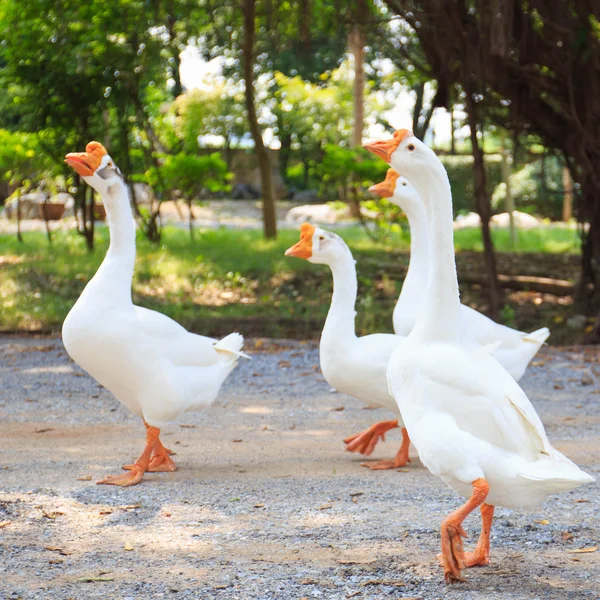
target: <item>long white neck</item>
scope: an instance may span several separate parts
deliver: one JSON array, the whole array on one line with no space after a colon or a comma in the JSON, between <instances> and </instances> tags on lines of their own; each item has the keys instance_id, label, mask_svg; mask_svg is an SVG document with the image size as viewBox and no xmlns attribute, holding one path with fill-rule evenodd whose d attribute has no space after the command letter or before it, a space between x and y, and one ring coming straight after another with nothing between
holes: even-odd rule
<instances>
[{"instance_id":1,"label":"long white neck","mask_svg":"<svg viewBox=\"0 0 600 600\"><path fill-rule=\"evenodd\" d=\"M132 303L131 294L131 285L136 254L135 241L135 227L126 186L124 182L120 181L112 185L102 197L106 212L110 235L110 245L105 258L94 277L87 286L86 291L105 295L108 303Z\"/></svg>"},{"instance_id":2,"label":"long white neck","mask_svg":"<svg viewBox=\"0 0 600 600\"><path fill-rule=\"evenodd\" d=\"M453 241L453 219L451 190L445 168L438 162L426 178L411 181L426 206L429 225L429 281L423 311L413 331L415 337L425 340L456 340L461 338L461 310Z\"/></svg>"},{"instance_id":3,"label":"long white neck","mask_svg":"<svg viewBox=\"0 0 600 600\"><path fill-rule=\"evenodd\" d=\"M357 297L357 280L355 262L348 248L344 256L329 265L333 276L333 293L331 303L322 334L322 343L335 342L356 338L355 327L355 305Z\"/></svg>"},{"instance_id":4,"label":"long white neck","mask_svg":"<svg viewBox=\"0 0 600 600\"><path fill-rule=\"evenodd\" d=\"M406 276L403 283L399 302L399 310L403 302L421 303L426 293L429 277L429 257L428 224L425 206L419 198L409 202L400 203L407 217L410 229L410 261Z\"/></svg>"}]
</instances>

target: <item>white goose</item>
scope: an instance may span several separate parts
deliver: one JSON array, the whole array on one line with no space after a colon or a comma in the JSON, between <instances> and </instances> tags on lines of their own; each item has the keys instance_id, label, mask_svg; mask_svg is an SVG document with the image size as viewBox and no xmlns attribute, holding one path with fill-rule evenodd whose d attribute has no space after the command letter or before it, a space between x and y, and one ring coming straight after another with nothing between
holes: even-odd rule
<instances>
[{"instance_id":1,"label":"white goose","mask_svg":"<svg viewBox=\"0 0 600 600\"><path fill-rule=\"evenodd\" d=\"M370 188L372 192L387 198L402 209L408 218L411 235L411 249L409 266L393 316L394 332L406 337L414 326L421 311L429 277L429 247L426 209L417 192L405 177L400 177L394 169L389 169L385 181ZM479 346L497 345L492 354L518 382L521 379L529 363L550 334L549 330L545 327L528 334L497 323L489 318L468 306L461 304L462 329L465 342L471 342Z\"/></svg>"},{"instance_id":2,"label":"white goose","mask_svg":"<svg viewBox=\"0 0 600 600\"><path fill-rule=\"evenodd\" d=\"M235 332L219 341L187 332L183 327L165 315L134 305L131 296L131 285L135 259L135 228L126 185L121 173L100 143L90 141L85 152L67 154L65 161L81 175L86 182L102 196L110 231L110 244L106 257L95 275L87 285L65 320L62 330L63 344L73 360L115 395L120 402L135 414L143 418L146 428L146 446L134 464L123 467L129 471L121 475L107 477L97 483L124 486L136 485L147 471L173 471L177 468L159 439L160 428L188 408L209 405L214 401L224 380L234 367L241 352L243 337Z\"/></svg>"},{"instance_id":3,"label":"white goose","mask_svg":"<svg viewBox=\"0 0 600 600\"><path fill-rule=\"evenodd\" d=\"M461 341L461 312L453 245L452 202L449 182L445 169L434 153L406 129L395 132L392 140L369 143L365 147L385 159L397 171L407 176L423 200L427 210L431 243L430 279L423 312L408 337L397 347L390 360L387 373L390 392L394 395L411 438L425 466L460 494L468 498L467 502L442 521L441 528L442 561L446 582L462 581L461 568L489 563L490 533L495 505L513 508L534 508L550 494L567 490L592 481L592 477L551 446L541 421L526 395L505 369L484 349L478 349ZM464 553L462 539L465 534L461 524L467 515L477 507L481 510L482 532L474 552Z\"/></svg>"},{"instance_id":4,"label":"white goose","mask_svg":"<svg viewBox=\"0 0 600 600\"><path fill-rule=\"evenodd\" d=\"M386 431L402 426L403 441L395 459L362 464L374 470L390 469L404 466L409 460L409 438L402 422L397 404L388 391L386 376L387 364L392 353L402 338L393 334L375 334L359 337L355 333L355 306L357 295L357 281L355 261L346 243L336 234L305 223L301 225L301 240L285 252L286 256L293 256L305 259L314 264L327 264L332 271L334 288L330 307L320 341L320 355L321 369L327 382L339 391L359 399L365 402L390 409L396 414L397 420L377 423L363 433L344 439L348 451L356 451L369 456L380 438L384 439Z\"/></svg>"}]
</instances>

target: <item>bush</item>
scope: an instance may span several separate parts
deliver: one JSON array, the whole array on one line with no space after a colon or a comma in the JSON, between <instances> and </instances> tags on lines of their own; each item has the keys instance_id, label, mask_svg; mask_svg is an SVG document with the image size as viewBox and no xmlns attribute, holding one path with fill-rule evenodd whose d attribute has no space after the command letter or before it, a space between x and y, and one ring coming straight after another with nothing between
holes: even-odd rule
<instances>
[{"instance_id":1,"label":"bush","mask_svg":"<svg viewBox=\"0 0 600 600\"><path fill-rule=\"evenodd\" d=\"M191 199L197 197L203 189L211 193L229 190L228 182L231 178L231 174L227 171L227 166L218 152L200 156L195 154L189 154L182 152L177 154L163 156L158 170L154 168L147 171L144 178L145 182L155 189L161 190L163 186L166 193L179 190L185 198Z\"/></svg>"},{"instance_id":2,"label":"bush","mask_svg":"<svg viewBox=\"0 0 600 600\"><path fill-rule=\"evenodd\" d=\"M389 166L379 158L375 158L367 151L361 148L351 149L332 144L325 147L323 159L316 169L321 183L321 193L324 198L338 199L340 190L342 190L346 200L350 192L357 192L362 196L369 186L384 180Z\"/></svg>"}]
</instances>

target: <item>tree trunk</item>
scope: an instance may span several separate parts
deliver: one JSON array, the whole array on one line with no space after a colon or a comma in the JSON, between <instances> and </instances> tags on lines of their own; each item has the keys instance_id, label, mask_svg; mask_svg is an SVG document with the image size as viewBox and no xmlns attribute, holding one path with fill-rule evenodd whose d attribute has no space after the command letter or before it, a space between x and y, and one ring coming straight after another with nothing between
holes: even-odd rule
<instances>
[{"instance_id":1,"label":"tree trunk","mask_svg":"<svg viewBox=\"0 0 600 600\"><path fill-rule=\"evenodd\" d=\"M50 197L48 196L47 196L42 207L42 215L44 219L46 232L49 245L52 245L52 239L48 216L48 212L45 210L48 203Z\"/></svg>"},{"instance_id":2,"label":"tree trunk","mask_svg":"<svg viewBox=\"0 0 600 600\"><path fill-rule=\"evenodd\" d=\"M83 214L83 219L84 223L83 234L85 238L88 249L91 253L94 247L94 233L95 229L94 212L94 191L91 187L86 186L84 197Z\"/></svg>"},{"instance_id":3,"label":"tree trunk","mask_svg":"<svg viewBox=\"0 0 600 600\"><path fill-rule=\"evenodd\" d=\"M481 220L481 226L484 249L484 260L486 268L486 273L489 283L488 290L490 305L490 314L492 318L497 319L499 315L501 300L501 291L498 283L496 262L489 224L491 213L491 205L489 196L486 190L486 176L483 152L479 144L477 136L477 122L476 107L472 96L473 90L468 87L466 91L468 117L474 164L475 192L476 208Z\"/></svg>"},{"instance_id":4,"label":"tree trunk","mask_svg":"<svg viewBox=\"0 0 600 600\"><path fill-rule=\"evenodd\" d=\"M420 82L414 89L416 95L415 104L413 112L413 133L418 139L423 140L428 130L435 107L432 103L423 116L423 109L425 101L425 82Z\"/></svg>"},{"instance_id":5,"label":"tree trunk","mask_svg":"<svg viewBox=\"0 0 600 600\"><path fill-rule=\"evenodd\" d=\"M562 171L563 199L562 221L567 222L572 218L573 200L573 183L569 168L565 166Z\"/></svg>"},{"instance_id":6,"label":"tree trunk","mask_svg":"<svg viewBox=\"0 0 600 600\"><path fill-rule=\"evenodd\" d=\"M168 5L167 26L169 37L169 43L172 59L173 57L173 65L171 73L174 83L171 91L174 98L176 98L182 94L183 90L180 74L180 69L181 61L179 48L177 44L177 37L175 33L175 26L176 20L174 12L174 4L171 0Z\"/></svg>"},{"instance_id":7,"label":"tree trunk","mask_svg":"<svg viewBox=\"0 0 600 600\"><path fill-rule=\"evenodd\" d=\"M597 316L594 332L594 343L600 343L600 276L600 205L597 200L600 195L600 182L596 177L594 172L590 174L582 174L577 178L581 185L581 195L577 199L577 217L580 224L580 233L582 241L582 274L577 297L579 306L582 312L590 314L595 312ZM590 229L584 228L587 223Z\"/></svg>"},{"instance_id":8,"label":"tree trunk","mask_svg":"<svg viewBox=\"0 0 600 600\"><path fill-rule=\"evenodd\" d=\"M456 152L455 128L454 113L454 106L452 104L450 114L450 127L451 141L450 154L455 156Z\"/></svg>"},{"instance_id":9,"label":"tree trunk","mask_svg":"<svg viewBox=\"0 0 600 600\"><path fill-rule=\"evenodd\" d=\"M364 87L365 83L364 62L364 55L365 37L361 22L357 22L353 26L352 30L349 36L349 43L350 51L354 58L353 104L354 108L354 127L352 137L352 146L357 147L362 145L362 139L364 128ZM364 0L359 0L359 7L357 12L361 11L361 5L364 5Z\"/></svg>"},{"instance_id":10,"label":"tree trunk","mask_svg":"<svg viewBox=\"0 0 600 600\"><path fill-rule=\"evenodd\" d=\"M514 198L511 191L510 182L510 154L508 150L503 150L502 157L502 175L505 186L506 195L505 196L505 209L509 216L509 225L511 244L511 248L514 252L516 246L517 236L514 215L515 206L514 203Z\"/></svg>"},{"instance_id":11,"label":"tree trunk","mask_svg":"<svg viewBox=\"0 0 600 600\"><path fill-rule=\"evenodd\" d=\"M245 37L243 44L243 69L245 84L245 100L250 130L254 141L256 154L259 166L261 181L264 236L267 238L275 238L277 234L275 205L276 201L271 168L268 152L264 144L256 112L253 79L253 68L254 60L253 55L255 40L255 0L244 0L243 8Z\"/></svg>"},{"instance_id":12,"label":"tree trunk","mask_svg":"<svg viewBox=\"0 0 600 600\"><path fill-rule=\"evenodd\" d=\"M194 241L194 216L193 211L192 200L191 196L186 199L188 210L188 225L190 237L190 241Z\"/></svg>"},{"instance_id":13,"label":"tree trunk","mask_svg":"<svg viewBox=\"0 0 600 600\"><path fill-rule=\"evenodd\" d=\"M21 230L21 198L20 189L17 195L17 238L20 243L24 242Z\"/></svg>"},{"instance_id":14,"label":"tree trunk","mask_svg":"<svg viewBox=\"0 0 600 600\"><path fill-rule=\"evenodd\" d=\"M283 123L279 123L279 130L280 146L279 155L279 170L282 178L285 182L292 150L291 149L292 140L291 135L289 132L284 131L283 127Z\"/></svg>"}]
</instances>

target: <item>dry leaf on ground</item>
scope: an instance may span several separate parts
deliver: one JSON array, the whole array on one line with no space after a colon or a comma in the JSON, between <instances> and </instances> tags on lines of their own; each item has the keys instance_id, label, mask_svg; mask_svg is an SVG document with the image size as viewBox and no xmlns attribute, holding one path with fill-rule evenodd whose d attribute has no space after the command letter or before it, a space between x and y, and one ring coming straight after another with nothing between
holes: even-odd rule
<instances>
[{"instance_id":1,"label":"dry leaf on ground","mask_svg":"<svg viewBox=\"0 0 600 600\"><path fill-rule=\"evenodd\" d=\"M57 552L61 555L66 556L70 555L73 553L68 551L63 548L54 546L48 546L44 548L44 549L48 551Z\"/></svg>"},{"instance_id":2,"label":"dry leaf on ground","mask_svg":"<svg viewBox=\"0 0 600 600\"><path fill-rule=\"evenodd\" d=\"M568 549L567 552L572 553L590 553L595 552L598 550L598 546L594 546L590 547L574 549Z\"/></svg>"}]
</instances>

